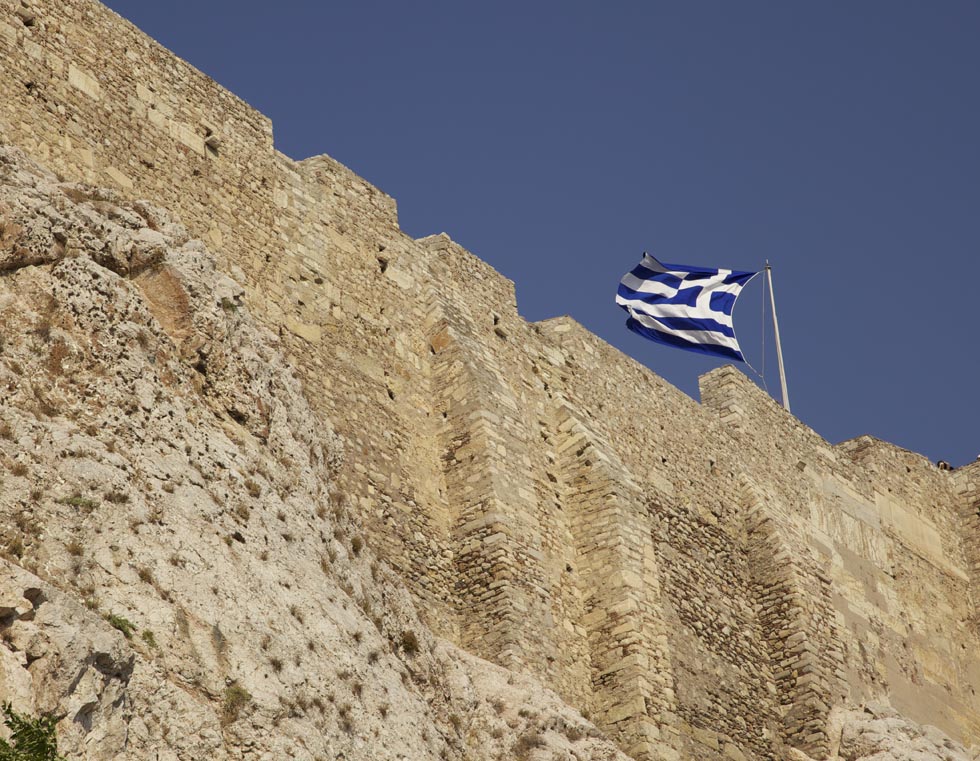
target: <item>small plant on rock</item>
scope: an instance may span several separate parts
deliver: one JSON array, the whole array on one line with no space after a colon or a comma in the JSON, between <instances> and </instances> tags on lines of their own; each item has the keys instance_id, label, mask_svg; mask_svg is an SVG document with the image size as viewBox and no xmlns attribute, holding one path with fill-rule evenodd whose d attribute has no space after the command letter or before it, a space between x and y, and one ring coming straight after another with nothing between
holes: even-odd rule
<instances>
[{"instance_id":1,"label":"small plant on rock","mask_svg":"<svg viewBox=\"0 0 980 761\"><path fill-rule=\"evenodd\" d=\"M23 556L25 549L24 543L20 537L16 536L7 541L7 553L15 558L19 559Z\"/></svg>"},{"instance_id":2,"label":"small plant on rock","mask_svg":"<svg viewBox=\"0 0 980 761\"><path fill-rule=\"evenodd\" d=\"M56 501L62 504L80 509L90 513L98 507L99 502L77 493L69 497L62 498Z\"/></svg>"},{"instance_id":3,"label":"small plant on rock","mask_svg":"<svg viewBox=\"0 0 980 761\"><path fill-rule=\"evenodd\" d=\"M420 647L418 639L415 633L409 630L406 630L402 632L400 643L402 649L407 655L412 656L418 653Z\"/></svg>"},{"instance_id":4,"label":"small plant on rock","mask_svg":"<svg viewBox=\"0 0 980 761\"><path fill-rule=\"evenodd\" d=\"M351 540L351 547L355 555L359 555L363 547L364 542L361 536L355 535Z\"/></svg>"},{"instance_id":5,"label":"small plant on rock","mask_svg":"<svg viewBox=\"0 0 980 761\"><path fill-rule=\"evenodd\" d=\"M224 690L224 700L221 720L223 725L228 725L234 723L238 719L242 709L252 701L252 695L235 681Z\"/></svg>"},{"instance_id":6,"label":"small plant on rock","mask_svg":"<svg viewBox=\"0 0 980 761\"><path fill-rule=\"evenodd\" d=\"M57 751L56 720L52 717L41 717L33 719L15 712L10 703L3 703L4 723L11 732L10 741L0 739L0 760L5 761L64 761Z\"/></svg>"},{"instance_id":7,"label":"small plant on rock","mask_svg":"<svg viewBox=\"0 0 980 761\"><path fill-rule=\"evenodd\" d=\"M126 639L131 639L133 634L137 627L127 619L121 616L111 613L105 615L105 620L114 628L121 632Z\"/></svg>"},{"instance_id":8,"label":"small plant on rock","mask_svg":"<svg viewBox=\"0 0 980 761\"><path fill-rule=\"evenodd\" d=\"M532 731L522 736L515 744L513 750L513 758L524 761L530 757L532 750L545 746L546 742L543 736L537 732Z\"/></svg>"}]
</instances>

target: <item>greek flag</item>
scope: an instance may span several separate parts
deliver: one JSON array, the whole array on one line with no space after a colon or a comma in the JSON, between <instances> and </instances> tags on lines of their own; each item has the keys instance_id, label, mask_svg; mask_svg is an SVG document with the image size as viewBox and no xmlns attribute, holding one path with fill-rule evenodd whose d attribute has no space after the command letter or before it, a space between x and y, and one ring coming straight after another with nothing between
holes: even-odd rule
<instances>
[{"instance_id":1,"label":"greek flag","mask_svg":"<svg viewBox=\"0 0 980 761\"><path fill-rule=\"evenodd\" d=\"M733 330L732 313L736 299L743 287L758 273L660 263L645 252L641 263L622 278L615 301L630 314L626 327L648 339L688 350L744 361Z\"/></svg>"}]
</instances>

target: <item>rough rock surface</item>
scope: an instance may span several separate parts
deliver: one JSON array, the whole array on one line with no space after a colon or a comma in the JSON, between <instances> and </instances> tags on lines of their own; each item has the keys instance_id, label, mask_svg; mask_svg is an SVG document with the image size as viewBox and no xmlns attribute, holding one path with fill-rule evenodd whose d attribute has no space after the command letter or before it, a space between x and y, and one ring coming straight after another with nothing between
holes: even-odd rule
<instances>
[{"instance_id":1,"label":"rough rock surface","mask_svg":"<svg viewBox=\"0 0 980 761\"><path fill-rule=\"evenodd\" d=\"M836 718L842 725L839 758L843 761L934 761L939 758L945 761L972 761L980 757L980 749L969 751L934 727L916 725L902 718L896 711L882 705L869 705L862 709L843 712Z\"/></svg>"},{"instance_id":2,"label":"rough rock surface","mask_svg":"<svg viewBox=\"0 0 980 761\"><path fill-rule=\"evenodd\" d=\"M625 758L594 726L534 680L509 673L431 636L399 581L364 541L330 479L344 456L334 432L318 427L275 337L252 322L235 281L216 271L212 255L165 212L142 202L127 202L112 192L59 181L12 149L0 149L0 456L3 468L0 508L0 697L22 712L57 715L60 747L69 759L380 759Z\"/></svg>"},{"instance_id":3,"label":"rough rock surface","mask_svg":"<svg viewBox=\"0 0 980 761\"><path fill-rule=\"evenodd\" d=\"M344 455L334 432L318 427L275 337L252 322L235 281L216 270L211 254L164 211L104 190L60 182L12 149L0 149L0 456L0 544L0 699L27 713L59 716L59 742L67 757L99 759L604 759L625 758L594 726L533 679L498 668L430 635L400 582L364 541L331 480ZM848 761L960 761L978 758L933 728L916 726L884 706L834 713L840 739L834 757Z\"/></svg>"}]
</instances>

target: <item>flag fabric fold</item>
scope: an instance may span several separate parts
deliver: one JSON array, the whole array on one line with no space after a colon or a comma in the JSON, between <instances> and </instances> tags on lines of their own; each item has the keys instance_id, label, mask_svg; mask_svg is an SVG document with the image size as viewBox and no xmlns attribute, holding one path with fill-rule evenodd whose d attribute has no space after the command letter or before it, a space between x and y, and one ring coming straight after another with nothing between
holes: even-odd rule
<instances>
[{"instance_id":1,"label":"flag fabric fold","mask_svg":"<svg viewBox=\"0 0 980 761\"><path fill-rule=\"evenodd\" d=\"M648 339L687 350L721 356L738 361L745 361L735 336L732 319L735 302L742 289L758 272L751 272L660 263L645 252L640 264L622 278L616 297L616 303L628 312L627 328Z\"/></svg>"}]
</instances>

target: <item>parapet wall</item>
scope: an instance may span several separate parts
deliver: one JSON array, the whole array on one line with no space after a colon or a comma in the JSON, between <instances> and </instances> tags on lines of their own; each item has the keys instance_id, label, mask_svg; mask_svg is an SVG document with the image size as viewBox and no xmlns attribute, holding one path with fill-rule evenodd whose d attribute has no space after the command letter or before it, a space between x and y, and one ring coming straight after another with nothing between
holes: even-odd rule
<instances>
[{"instance_id":1,"label":"parapet wall","mask_svg":"<svg viewBox=\"0 0 980 761\"><path fill-rule=\"evenodd\" d=\"M174 210L246 286L249 308L283 338L322 424L332 424L346 442L347 464L337 481L365 524L369 539L423 601L434 629L483 657L537 674L595 720L635 758L779 759L788 745L822 759L834 751L827 716L836 705L887 700L913 720L937 725L967 743L980 741L980 670L976 584L980 570L980 475L976 465L948 475L914 454L865 437L834 447L787 413L732 367L703 377L700 405L565 317L530 325L518 315L513 284L443 234L415 241L399 231L395 201L325 155L295 162L274 150L269 120L92 0L0 0L0 133L65 177L118 189Z\"/></svg>"},{"instance_id":2,"label":"parapet wall","mask_svg":"<svg viewBox=\"0 0 980 761\"><path fill-rule=\"evenodd\" d=\"M73 1L23 4L18 0L3 0L0 35L4 74L0 87L0 115L7 138L63 175L98 185L111 185L177 211L188 225L232 259L274 246L275 233L272 192L276 170L271 121L99 4Z\"/></svg>"}]
</instances>

